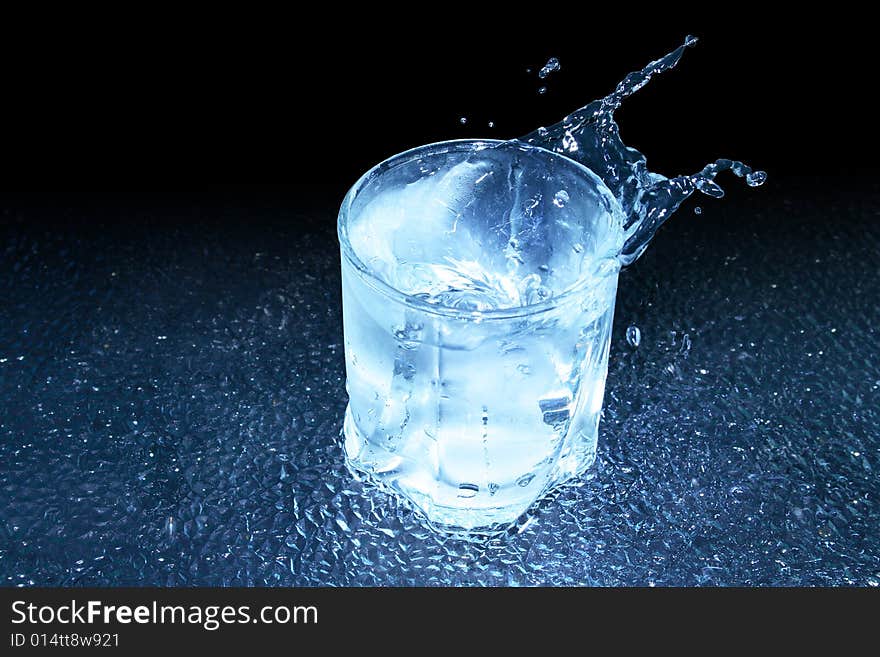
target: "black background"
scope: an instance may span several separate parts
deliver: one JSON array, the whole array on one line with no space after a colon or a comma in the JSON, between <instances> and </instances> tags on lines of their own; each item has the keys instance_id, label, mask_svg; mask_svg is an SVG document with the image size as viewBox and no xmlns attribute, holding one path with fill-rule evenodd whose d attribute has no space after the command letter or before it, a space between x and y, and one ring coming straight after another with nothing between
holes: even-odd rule
<instances>
[{"instance_id":1,"label":"black background","mask_svg":"<svg viewBox=\"0 0 880 657\"><path fill-rule=\"evenodd\" d=\"M689 32L702 39L674 71L651 83L627 102L618 115L624 140L647 154L652 169L668 175L692 171L718 156L742 159L770 173L770 189L810 177L851 188L853 179L874 172L876 147L870 19L848 12L781 15L744 4L676 13L665 8L649 13L623 4L605 15L594 8L584 15L565 7L531 7L523 13L500 9L480 18L464 7L413 7L355 16L339 8L323 19L283 14L220 14L69 15L5 21L2 49L5 94L0 112L3 137L0 191L9 199L26 192L38 202L119 199L128 204L145 203L169 193L196 194L200 200L241 193L257 204L281 197L285 204L312 204L318 196L336 201L364 170L396 152L428 142L461 137L515 137L557 119L609 91L628 72L675 48ZM550 55L559 57L563 69L547 79L548 94L539 96L537 71Z\"/></svg>"}]
</instances>

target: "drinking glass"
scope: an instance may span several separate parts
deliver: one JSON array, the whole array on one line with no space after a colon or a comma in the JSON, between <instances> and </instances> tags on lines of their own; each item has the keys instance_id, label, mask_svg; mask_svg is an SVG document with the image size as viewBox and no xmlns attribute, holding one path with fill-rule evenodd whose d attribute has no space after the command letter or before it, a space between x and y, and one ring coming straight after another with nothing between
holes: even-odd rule
<instances>
[{"instance_id":1,"label":"drinking glass","mask_svg":"<svg viewBox=\"0 0 880 657\"><path fill-rule=\"evenodd\" d=\"M625 219L618 203L603 182L585 167L559 154L519 142L460 140L422 146L392 157L366 173L345 197L339 216L348 403L343 428L346 460L350 468L411 501L437 529L468 533L496 532L509 526L549 489L585 471L595 460Z\"/></svg>"}]
</instances>

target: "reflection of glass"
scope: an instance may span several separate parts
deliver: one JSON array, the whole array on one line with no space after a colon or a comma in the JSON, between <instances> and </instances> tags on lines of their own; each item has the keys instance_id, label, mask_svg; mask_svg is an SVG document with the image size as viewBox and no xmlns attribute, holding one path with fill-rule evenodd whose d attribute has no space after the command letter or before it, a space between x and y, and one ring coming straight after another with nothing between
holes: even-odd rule
<instances>
[{"instance_id":1,"label":"reflection of glass","mask_svg":"<svg viewBox=\"0 0 880 657\"><path fill-rule=\"evenodd\" d=\"M563 156L518 142L454 141L420 147L393 157L367 173L346 196L337 223L342 252L344 322L349 403L344 424L346 455L350 465L415 502L435 526L449 530L492 531L510 524L544 492L589 467L594 460L604 388L624 218L618 204L604 184L586 168Z\"/></svg>"}]
</instances>

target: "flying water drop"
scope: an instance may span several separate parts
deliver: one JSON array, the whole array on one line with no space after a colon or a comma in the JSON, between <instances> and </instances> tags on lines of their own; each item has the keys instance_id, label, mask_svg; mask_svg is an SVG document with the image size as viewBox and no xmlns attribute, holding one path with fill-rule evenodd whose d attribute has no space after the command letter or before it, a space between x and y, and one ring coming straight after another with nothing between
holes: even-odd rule
<instances>
[{"instance_id":1,"label":"flying water drop","mask_svg":"<svg viewBox=\"0 0 880 657\"><path fill-rule=\"evenodd\" d=\"M545 79L552 73L561 69L559 60L555 57L551 57L543 67L539 70L538 77L541 79Z\"/></svg>"}]
</instances>

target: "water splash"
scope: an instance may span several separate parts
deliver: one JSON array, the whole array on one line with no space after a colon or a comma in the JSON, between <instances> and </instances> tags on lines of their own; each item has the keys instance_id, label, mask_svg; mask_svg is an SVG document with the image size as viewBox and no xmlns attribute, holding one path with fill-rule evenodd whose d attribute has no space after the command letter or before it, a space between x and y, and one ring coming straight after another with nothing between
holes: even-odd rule
<instances>
[{"instance_id":1,"label":"water splash","mask_svg":"<svg viewBox=\"0 0 880 657\"><path fill-rule=\"evenodd\" d=\"M640 70L628 74L608 96L590 103L548 128L541 127L519 140L565 155L586 166L601 178L616 197L628 218L625 226L626 240L619 255L622 265L629 265L641 255L660 226L696 191L719 199L725 193L714 180L720 172L729 171L745 180L749 186L760 186L766 179L766 172L754 170L743 162L720 158L696 173L669 178L648 170L645 156L639 151L624 144L619 135L619 128L614 119L614 113L625 99L646 85L654 75L667 71L676 66L686 49L696 44L697 38L689 35L681 46Z\"/></svg>"}]
</instances>

